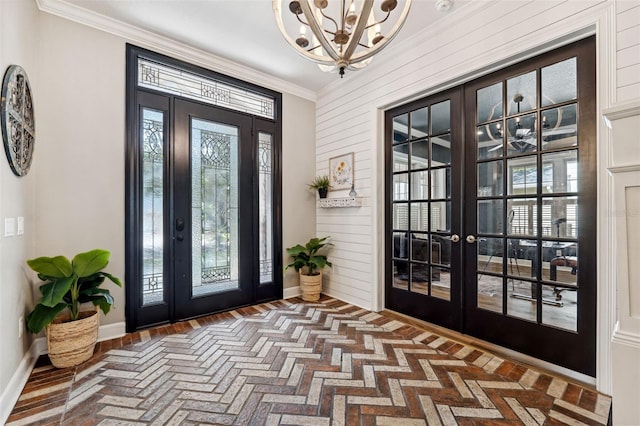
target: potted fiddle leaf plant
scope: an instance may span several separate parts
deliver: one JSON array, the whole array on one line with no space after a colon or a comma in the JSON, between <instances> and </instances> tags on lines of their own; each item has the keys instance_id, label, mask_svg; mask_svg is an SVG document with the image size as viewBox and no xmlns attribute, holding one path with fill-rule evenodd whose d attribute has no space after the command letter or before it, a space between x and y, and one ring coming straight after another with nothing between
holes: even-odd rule
<instances>
[{"instance_id":1,"label":"potted fiddle leaf plant","mask_svg":"<svg viewBox=\"0 0 640 426\"><path fill-rule=\"evenodd\" d=\"M332 267L332 263L327 259L326 250L331 244L327 241L329 237L320 238L314 237L309 240L305 245L298 244L287 249L287 254L291 257L291 262L284 269L293 268L299 273L300 286L303 300L308 301L318 301L322 288L322 269L326 266Z\"/></svg>"},{"instance_id":2,"label":"potted fiddle leaf plant","mask_svg":"<svg viewBox=\"0 0 640 426\"><path fill-rule=\"evenodd\" d=\"M317 190L320 198L326 198L328 194L328 191L330 187L330 183L328 175L320 175L315 177L313 181L308 185L309 189L313 190Z\"/></svg>"},{"instance_id":3,"label":"potted fiddle leaf plant","mask_svg":"<svg viewBox=\"0 0 640 426\"><path fill-rule=\"evenodd\" d=\"M97 339L99 320L97 309L81 311L81 305L91 303L105 314L109 312L114 302L109 290L101 287L106 278L121 288L122 284L120 279L103 270L109 262L110 252L101 248L78 254L70 261L66 256L42 257L27 260L28 265L44 283L40 286L41 298L27 317L27 329L35 335L45 329L49 358L55 367L64 368L78 365L92 357Z\"/></svg>"}]
</instances>

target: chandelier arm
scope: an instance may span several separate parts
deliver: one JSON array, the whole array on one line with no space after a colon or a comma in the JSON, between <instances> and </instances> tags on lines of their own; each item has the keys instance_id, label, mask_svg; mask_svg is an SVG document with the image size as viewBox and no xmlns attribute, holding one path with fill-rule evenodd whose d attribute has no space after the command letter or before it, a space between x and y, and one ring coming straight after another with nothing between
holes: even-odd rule
<instances>
[{"instance_id":1,"label":"chandelier arm","mask_svg":"<svg viewBox=\"0 0 640 426\"><path fill-rule=\"evenodd\" d=\"M366 26L365 29L366 30L375 26L383 23L388 20L389 16L390 18L391 11L388 11L386 17L379 21L375 22L370 25Z\"/></svg>"},{"instance_id":2,"label":"chandelier arm","mask_svg":"<svg viewBox=\"0 0 640 426\"><path fill-rule=\"evenodd\" d=\"M323 17L328 19L329 20L334 24L336 28L336 32L338 31L339 27L337 22L331 17L325 14L323 10L321 8L320 12ZM324 31L327 32L331 34L335 34L335 32L333 32L333 33L328 30L325 29Z\"/></svg>"},{"instance_id":3,"label":"chandelier arm","mask_svg":"<svg viewBox=\"0 0 640 426\"><path fill-rule=\"evenodd\" d=\"M319 42L328 55L335 61L339 61L341 58L335 50L331 44L324 35L324 31L319 25L311 9L307 0L303 0L299 2L305 16L309 21L309 26L318 39Z\"/></svg>"},{"instance_id":4,"label":"chandelier arm","mask_svg":"<svg viewBox=\"0 0 640 426\"><path fill-rule=\"evenodd\" d=\"M342 56L348 62L350 62L351 55L355 52L355 50L359 43L365 28L367 20L371 12L373 5L373 0L364 0L355 28L350 36L352 37L345 50Z\"/></svg>"}]
</instances>

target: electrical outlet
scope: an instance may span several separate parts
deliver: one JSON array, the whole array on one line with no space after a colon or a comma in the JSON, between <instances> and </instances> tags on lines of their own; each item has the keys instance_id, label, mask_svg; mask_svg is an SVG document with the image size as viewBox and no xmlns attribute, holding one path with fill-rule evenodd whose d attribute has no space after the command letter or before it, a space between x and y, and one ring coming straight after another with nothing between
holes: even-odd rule
<instances>
[{"instance_id":1,"label":"electrical outlet","mask_svg":"<svg viewBox=\"0 0 640 426\"><path fill-rule=\"evenodd\" d=\"M21 338L24 328L24 317L22 316L20 316L18 322L18 338Z\"/></svg>"}]
</instances>

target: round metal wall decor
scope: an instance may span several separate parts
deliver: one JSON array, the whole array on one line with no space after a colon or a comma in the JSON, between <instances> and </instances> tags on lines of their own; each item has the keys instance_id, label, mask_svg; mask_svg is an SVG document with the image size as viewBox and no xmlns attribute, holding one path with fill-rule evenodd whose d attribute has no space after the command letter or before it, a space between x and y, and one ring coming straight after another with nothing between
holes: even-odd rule
<instances>
[{"instance_id":1,"label":"round metal wall decor","mask_svg":"<svg viewBox=\"0 0 640 426\"><path fill-rule=\"evenodd\" d=\"M30 84L25 70L20 65L11 65L7 70L4 76L1 95L1 123L5 152L12 170L17 176L25 176L28 172L32 161L35 139L35 123L32 94Z\"/></svg>"}]
</instances>

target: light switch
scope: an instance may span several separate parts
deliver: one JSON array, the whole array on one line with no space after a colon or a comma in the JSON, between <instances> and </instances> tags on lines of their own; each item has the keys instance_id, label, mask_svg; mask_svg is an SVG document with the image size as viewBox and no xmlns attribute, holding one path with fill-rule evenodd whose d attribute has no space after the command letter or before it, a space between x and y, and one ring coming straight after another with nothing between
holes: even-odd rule
<instances>
[{"instance_id":1,"label":"light switch","mask_svg":"<svg viewBox=\"0 0 640 426\"><path fill-rule=\"evenodd\" d=\"M5 237L15 236L15 218L5 218L5 234L4 232Z\"/></svg>"},{"instance_id":2,"label":"light switch","mask_svg":"<svg viewBox=\"0 0 640 426\"><path fill-rule=\"evenodd\" d=\"M24 233L24 217L17 217L17 235L23 235Z\"/></svg>"}]
</instances>

